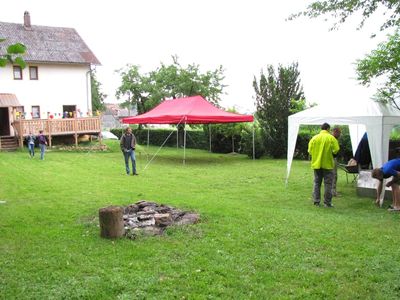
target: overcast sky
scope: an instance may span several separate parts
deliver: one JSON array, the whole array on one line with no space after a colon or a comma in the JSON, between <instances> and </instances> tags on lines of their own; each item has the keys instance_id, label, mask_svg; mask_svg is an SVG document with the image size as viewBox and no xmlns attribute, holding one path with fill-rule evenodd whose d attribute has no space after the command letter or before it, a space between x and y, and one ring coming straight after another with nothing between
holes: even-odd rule
<instances>
[{"instance_id":1,"label":"overcast sky","mask_svg":"<svg viewBox=\"0 0 400 300\"><path fill-rule=\"evenodd\" d=\"M356 31L356 22L342 26L338 31L328 31L332 22L303 18L292 21L284 21L290 14L304 9L310 1L306 0L239 0L141 0L87 1L67 0L21 0L3 2L0 12L0 21L5 22L22 23L24 11L30 11L32 25L39 25L75 28L101 62L102 66L97 67L98 80L102 83L102 92L108 94L108 102L116 102L115 91L120 83L120 76L114 72L128 64L140 65L143 72L153 70L162 63L172 64L171 55L177 55L182 65L194 63L199 65L202 72L215 69L220 65L224 66L226 78L224 84L228 85L222 98L222 104L225 108L236 107L241 113L249 113L254 111L254 91L252 85L254 76L259 78L261 70L266 70L267 65L288 65L295 61L299 63L300 77L308 103L321 103L332 101L344 104L348 101L370 98L374 91L359 85L355 79L354 62L372 50L386 36L380 33L376 39L370 39L371 33L377 33L379 21L371 20L363 30Z\"/></svg>"}]
</instances>

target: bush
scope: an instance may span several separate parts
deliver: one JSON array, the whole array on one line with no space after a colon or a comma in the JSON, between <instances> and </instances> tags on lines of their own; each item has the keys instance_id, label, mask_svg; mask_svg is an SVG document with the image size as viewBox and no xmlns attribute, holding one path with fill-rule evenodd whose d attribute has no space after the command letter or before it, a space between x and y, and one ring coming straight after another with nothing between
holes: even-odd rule
<instances>
[{"instance_id":1,"label":"bush","mask_svg":"<svg viewBox=\"0 0 400 300\"><path fill-rule=\"evenodd\" d=\"M252 124L238 123L240 124L215 124L211 125L212 137L212 152L223 153L227 153L232 152L232 137L231 132L237 130L232 125L240 127L241 132L234 135L234 143L235 151L241 153L246 154L249 158L253 158L253 149ZM294 156L294 159L300 159L305 160L309 158L308 149L308 144L311 138L320 132L320 126L314 125L309 126L302 126L299 131L297 138ZM187 130L187 136L186 143L187 148L209 150L209 134L208 125L204 125L203 130L193 129ZM161 146L169 135L171 135L165 145L171 147L176 147L177 143L176 138L177 138L176 129L152 129L151 128L149 145ZM340 163L347 163L353 155L349 133L348 126L340 126L342 133L339 139L340 150L338 154L337 158ZM256 122L255 135L255 158L259 158L266 153L264 145L265 134ZM146 145L148 130L135 128L133 131L140 145ZM399 156L395 151L395 147L400 147L398 141L393 140L399 137L392 134L389 151L389 158L393 158ZM122 136L124 129L111 129L110 131L119 138ZM171 134L172 130L176 131Z\"/></svg>"},{"instance_id":2,"label":"bush","mask_svg":"<svg viewBox=\"0 0 400 300\"><path fill-rule=\"evenodd\" d=\"M240 144L241 148L241 153L242 153L246 154L249 158L253 158L253 129L248 126L242 131L241 136L241 140ZM254 146L255 144L254 150L255 158L258 159L265 154L265 150L263 142L263 132L262 130L257 124L254 130Z\"/></svg>"},{"instance_id":3,"label":"bush","mask_svg":"<svg viewBox=\"0 0 400 300\"><path fill-rule=\"evenodd\" d=\"M111 134L112 133L118 137L118 139L120 139L123 133L124 129L118 128L120 129L110 129Z\"/></svg>"},{"instance_id":4,"label":"bush","mask_svg":"<svg viewBox=\"0 0 400 300\"><path fill-rule=\"evenodd\" d=\"M148 131L147 129L134 129L133 132L137 140L137 143L141 145L147 145L148 136L149 134L149 145L160 146L165 142L164 146L176 147L177 143L177 136L176 129L173 128L169 129L153 129L153 128ZM204 149L208 149L208 138L206 133L201 130L186 130L186 148ZM120 139L124 130L124 129L113 129L110 131Z\"/></svg>"},{"instance_id":5,"label":"bush","mask_svg":"<svg viewBox=\"0 0 400 300\"><path fill-rule=\"evenodd\" d=\"M241 134L242 130L245 128L245 124L241 123L228 123L224 124L214 124L210 125L211 131L211 146L212 152L222 153L241 152L240 148ZM207 130L205 126L203 131L209 133L208 128Z\"/></svg>"},{"instance_id":6,"label":"bush","mask_svg":"<svg viewBox=\"0 0 400 300\"><path fill-rule=\"evenodd\" d=\"M308 143L312 137L320 132L320 128L316 126L308 126L306 129L302 128L299 132L297 139L294 156L295 159L308 159L309 156L308 151ZM340 126L341 131L342 133L339 139L340 150L337 157L338 161L342 163L347 163L350 158L353 157L350 137L349 134L348 126Z\"/></svg>"},{"instance_id":7,"label":"bush","mask_svg":"<svg viewBox=\"0 0 400 300\"><path fill-rule=\"evenodd\" d=\"M299 132L297 139L295 148L294 157L296 159L304 159L302 160L308 159L309 156L308 151L308 144L313 135L314 134L312 134L308 132Z\"/></svg>"}]
</instances>

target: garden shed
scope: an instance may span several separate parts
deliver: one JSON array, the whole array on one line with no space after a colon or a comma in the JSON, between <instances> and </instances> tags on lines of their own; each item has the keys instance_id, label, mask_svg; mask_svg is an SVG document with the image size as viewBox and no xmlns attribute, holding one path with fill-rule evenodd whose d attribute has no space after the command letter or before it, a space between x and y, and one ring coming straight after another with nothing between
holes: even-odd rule
<instances>
[{"instance_id":1,"label":"garden shed","mask_svg":"<svg viewBox=\"0 0 400 300\"><path fill-rule=\"evenodd\" d=\"M338 105L338 103L332 103L316 106L292 115L288 119L288 136L287 165L286 184L288 180L296 144L297 137L300 125L320 125L326 122L331 125L349 125L350 135L353 153L366 130L368 137L373 167L379 167L388 160L390 134L393 127L400 124L400 111L390 105L382 104L372 100L351 100L342 105Z\"/></svg>"}]
</instances>

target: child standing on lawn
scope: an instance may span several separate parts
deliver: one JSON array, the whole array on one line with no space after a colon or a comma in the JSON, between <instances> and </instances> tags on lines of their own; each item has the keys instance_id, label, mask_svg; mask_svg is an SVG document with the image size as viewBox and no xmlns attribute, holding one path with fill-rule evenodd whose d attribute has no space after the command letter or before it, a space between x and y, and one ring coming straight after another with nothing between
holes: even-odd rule
<instances>
[{"instance_id":1,"label":"child standing on lawn","mask_svg":"<svg viewBox=\"0 0 400 300\"><path fill-rule=\"evenodd\" d=\"M41 130L40 129L38 138L39 144L39 145L41 153L40 159L43 160L44 160L44 156L46 149L47 141L45 135L43 134L43 130Z\"/></svg>"},{"instance_id":2,"label":"child standing on lawn","mask_svg":"<svg viewBox=\"0 0 400 300\"><path fill-rule=\"evenodd\" d=\"M33 158L35 154L34 150L36 137L31 133L33 132L30 132L26 140L27 140L28 149L30 157Z\"/></svg>"}]
</instances>

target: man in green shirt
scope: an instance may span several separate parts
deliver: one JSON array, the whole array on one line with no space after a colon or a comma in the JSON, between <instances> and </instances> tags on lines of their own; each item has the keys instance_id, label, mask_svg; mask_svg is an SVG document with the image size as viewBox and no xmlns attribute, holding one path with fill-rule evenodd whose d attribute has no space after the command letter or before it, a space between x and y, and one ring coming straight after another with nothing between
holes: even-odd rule
<instances>
[{"instance_id":1,"label":"man in green shirt","mask_svg":"<svg viewBox=\"0 0 400 300\"><path fill-rule=\"evenodd\" d=\"M311 139L308 145L308 152L311 156L311 167L314 171L314 178L313 197L314 205L319 206L321 197L321 189L322 179L324 182L324 203L325 207L333 207L332 202L332 190L334 162L334 158L333 156L337 154L340 148L337 140L329 131L331 126L327 123L321 124L321 131Z\"/></svg>"}]
</instances>

